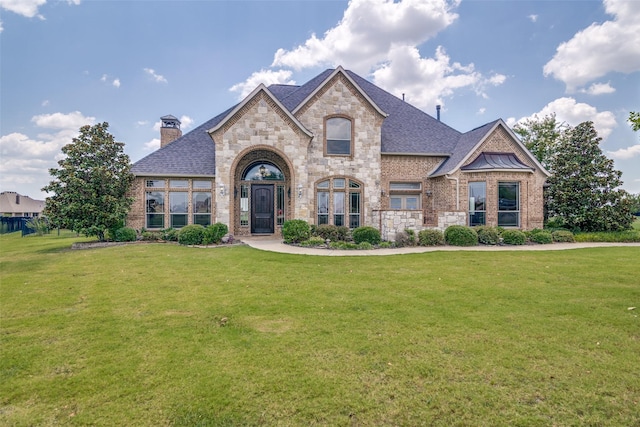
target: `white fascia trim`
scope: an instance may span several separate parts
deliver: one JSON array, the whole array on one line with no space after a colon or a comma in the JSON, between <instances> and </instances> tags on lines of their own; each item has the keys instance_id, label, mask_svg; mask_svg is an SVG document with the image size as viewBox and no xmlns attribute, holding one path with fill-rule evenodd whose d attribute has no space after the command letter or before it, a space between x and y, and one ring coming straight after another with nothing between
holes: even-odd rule
<instances>
[{"instance_id":1,"label":"white fascia trim","mask_svg":"<svg viewBox=\"0 0 640 427\"><path fill-rule=\"evenodd\" d=\"M381 109L360 87L346 72L342 66L338 66L322 83L317 86L315 90L304 99L291 113L295 114L311 99L332 79L339 73L342 73L347 79L358 91L377 112L384 117L388 117L388 114Z\"/></svg>"},{"instance_id":2,"label":"white fascia trim","mask_svg":"<svg viewBox=\"0 0 640 427\"><path fill-rule=\"evenodd\" d=\"M232 117L239 111L252 99L261 91L264 91L267 96L302 130L305 134L311 138L313 138L313 133L306 128L289 110L285 108L282 104L268 89L262 82L258 87L251 92L248 96L244 98L242 102L237 105L230 113L215 126L207 131L210 135L219 129Z\"/></svg>"}]
</instances>

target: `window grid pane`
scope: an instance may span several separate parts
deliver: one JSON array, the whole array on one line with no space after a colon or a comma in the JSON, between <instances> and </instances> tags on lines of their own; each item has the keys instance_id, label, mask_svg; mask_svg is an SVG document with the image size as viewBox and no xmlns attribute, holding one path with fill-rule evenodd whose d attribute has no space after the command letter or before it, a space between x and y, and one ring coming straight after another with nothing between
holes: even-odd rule
<instances>
[{"instance_id":1,"label":"window grid pane","mask_svg":"<svg viewBox=\"0 0 640 427\"><path fill-rule=\"evenodd\" d=\"M249 226L249 186L246 184L241 185L241 186L241 192L240 215L240 226Z\"/></svg>"},{"instance_id":2,"label":"window grid pane","mask_svg":"<svg viewBox=\"0 0 640 427\"><path fill-rule=\"evenodd\" d=\"M317 205L318 225L323 224L328 224L329 214L329 192L323 191L318 191L317 196Z\"/></svg>"},{"instance_id":3,"label":"window grid pane","mask_svg":"<svg viewBox=\"0 0 640 427\"><path fill-rule=\"evenodd\" d=\"M498 225L508 227L519 227L519 182L500 182L498 185Z\"/></svg>"},{"instance_id":4,"label":"window grid pane","mask_svg":"<svg viewBox=\"0 0 640 427\"><path fill-rule=\"evenodd\" d=\"M486 182L469 182L469 225L472 226L486 225Z\"/></svg>"},{"instance_id":5,"label":"window grid pane","mask_svg":"<svg viewBox=\"0 0 640 427\"><path fill-rule=\"evenodd\" d=\"M278 185L277 188L277 225L282 226L285 220L285 193L283 185Z\"/></svg>"}]
</instances>

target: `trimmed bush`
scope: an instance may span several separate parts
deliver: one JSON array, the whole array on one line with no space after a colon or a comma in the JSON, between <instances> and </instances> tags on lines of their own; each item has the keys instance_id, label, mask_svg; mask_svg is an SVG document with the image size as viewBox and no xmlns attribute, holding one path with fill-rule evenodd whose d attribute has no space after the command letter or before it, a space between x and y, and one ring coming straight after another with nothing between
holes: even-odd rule
<instances>
[{"instance_id":1,"label":"trimmed bush","mask_svg":"<svg viewBox=\"0 0 640 427\"><path fill-rule=\"evenodd\" d=\"M418 244L421 246L439 246L445 244L444 234L440 230L434 229L423 229L418 234Z\"/></svg>"},{"instance_id":2,"label":"trimmed bush","mask_svg":"<svg viewBox=\"0 0 640 427\"><path fill-rule=\"evenodd\" d=\"M527 240L525 233L519 230L504 230L501 236L504 244L511 245L524 245Z\"/></svg>"},{"instance_id":3,"label":"trimmed bush","mask_svg":"<svg viewBox=\"0 0 640 427\"><path fill-rule=\"evenodd\" d=\"M321 237L317 236L313 236L306 240L299 243L301 246L310 247L314 247L321 246L325 244L325 240Z\"/></svg>"},{"instance_id":4,"label":"trimmed bush","mask_svg":"<svg viewBox=\"0 0 640 427\"><path fill-rule=\"evenodd\" d=\"M324 240L328 239L332 241L348 241L349 230L347 226L338 226L326 224L322 224L313 228L311 235L316 236L323 238Z\"/></svg>"},{"instance_id":5,"label":"trimmed bush","mask_svg":"<svg viewBox=\"0 0 640 427\"><path fill-rule=\"evenodd\" d=\"M554 242L560 242L558 243L567 242L573 242L575 241L573 233L569 231L565 230L557 230L552 233L552 237Z\"/></svg>"},{"instance_id":6,"label":"trimmed bush","mask_svg":"<svg viewBox=\"0 0 640 427\"><path fill-rule=\"evenodd\" d=\"M285 221L282 227L283 240L287 243L298 243L309 239L310 235L310 228L309 224L305 221L300 219L294 219Z\"/></svg>"},{"instance_id":7,"label":"trimmed bush","mask_svg":"<svg viewBox=\"0 0 640 427\"><path fill-rule=\"evenodd\" d=\"M179 231L181 230L177 229L170 228L168 229L163 230L158 234L160 234L160 238L161 240L177 242L178 241Z\"/></svg>"},{"instance_id":8,"label":"trimmed bush","mask_svg":"<svg viewBox=\"0 0 640 427\"><path fill-rule=\"evenodd\" d=\"M365 241L358 244L357 247L358 250L370 250L374 248L373 245L368 242Z\"/></svg>"},{"instance_id":9,"label":"trimmed bush","mask_svg":"<svg viewBox=\"0 0 640 427\"><path fill-rule=\"evenodd\" d=\"M333 249L346 250L353 250L358 249L358 245L354 243L350 242L338 241L336 242L330 242L329 248Z\"/></svg>"},{"instance_id":10,"label":"trimmed bush","mask_svg":"<svg viewBox=\"0 0 640 427\"><path fill-rule=\"evenodd\" d=\"M547 231L539 230L533 230L529 235L529 240L532 242L540 244L549 244L553 242L553 238L551 233Z\"/></svg>"},{"instance_id":11,"label":"trimmed bush","mask_svg":"<svg viewBox=\"0 0 640 427\"><path fill-rule=\"evenodd\" d=\"M454 225L449 227L445 230L444 237L447 244L455 246L474 246L478 245L478 237L477 233L473 228L465 226L458 225Z\"/></svg>"},{"instance_id":12,"label":"trimmed bush","mask_svg":"<svg viewBox=\"0 0 640 427\"><path fill-rule=\"evenodd\" d=\"M114 237L114 241L119 242L123 242L136 241L137 237L137 233L133 228L127 227L123 227L116 230Z\"/></svg>"},{"instance_id":13,"label":"trimmed bush","mask_svg":"<svg viewBox=\"0 0 640 427\"><path fill-rule=\"evenodd\" d=\"M479 226L475 228L477 234L479 243L487 245L497 245L500 240L500 234L498 230L494 227L486 226Z\"/></svg>"},{"instance_id":14,"label":"trimmed bush","mask_svg":"<svg viewBox=\"0 0 640 427\"><path fill-rule=\"evenodd\" d=\"M405 230L400 232L396 233L395 242L395 246L398 247L415 246L415 244L414 235L411 235L410 231L412 232L414 230Z\"/></svg>"},{"instance_id":15,"label":"trimmed bush","mask_svg":"<svg viewBox=\"0 0 640 427\"><path fill-rule=\"evenodd\" d=\"M381 240L381 236L379 230L369 226L362 226L355 229L352 233L352 237L356 245L363 242L368 242L373 245L379 244Z\"/></svg>"},{"instance_id":16,"label":"trimmed bush","mask_svg":"<svg viewBox=\"0 0 640 427\"><path fill-rule=\"evenodd\" d=\"M143 231L141 233L142 240L147 241L154 241L163 240L161 235L159 232Z\"/></svg>"},{"instance_id":17,"label":"trimmed bush","mask_svg":"<svg viewBox=\"0 0 640 427\"><path fill-rule=\"evenodd\" d=\"M206 245L211 244L219 244L224 236L228 233L228 225L218 222L205 228L205 230L202 243Z\"/></svg>"},{"instance_id":18,"label":"trimmed bush","mask_svg":"<svg viewBox=\"0 0 640 427\"><path fill-rule=\"evenodd\" d=\"M202 225L196 224L192 224L184 227L179 230L178 235L178 242L183 245L198 245L202 244L204 235L205 229Z\"/></svg>"},{"instance_id":19,"label":"trimmed bush","mask_svg":"<svg viewBox=\"0 0 640 427\"><path fill-rule=\"evenodd\" d=\"M387 241L383 241L377 246L380 248L392 248L394 247L393 243Z\"/></svg>"}]
</instances>

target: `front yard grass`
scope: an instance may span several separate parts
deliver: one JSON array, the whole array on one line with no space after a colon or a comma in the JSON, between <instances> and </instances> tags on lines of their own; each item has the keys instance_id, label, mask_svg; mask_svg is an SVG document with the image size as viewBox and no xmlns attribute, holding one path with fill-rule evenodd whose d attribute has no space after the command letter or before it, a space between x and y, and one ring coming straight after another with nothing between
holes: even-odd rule
<instances>
[{"instance_id":1,"label":"front yard grass","mask_svg":"<svg viewBox=\"0 0 640 427\"><path fill-rule=\"evenodd\" d=\"M640 283L638 246L531 252L434 252L383 257L321 257L268 253L241 246L204 249L162 244L142 244L86 250L69 250L72 241L84 241L69 235L21 238L18 233L0 236L0 425L134 425L138 426L339 425L475 425L640 425Z\"/></svg>"}]
</instances>

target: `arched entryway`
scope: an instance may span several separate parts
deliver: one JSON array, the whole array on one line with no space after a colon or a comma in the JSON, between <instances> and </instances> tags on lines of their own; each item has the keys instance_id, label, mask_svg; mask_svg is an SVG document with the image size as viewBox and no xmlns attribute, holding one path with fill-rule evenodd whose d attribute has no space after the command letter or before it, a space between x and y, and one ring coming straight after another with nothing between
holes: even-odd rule
<instances>
[{"instance_id":1,"label":"arched entryway","mask_svg":"<svg viewBox=\"0 0 640 427\"><path fill-rule=\"evenodd\" d=\"M281 234L281 227L292 211L291 190L291 174L289 165L282 156L268 149L256 149L242 156L235 166L234 175L234 226L235 234L240 235L267 234Z\"/></svg>"}]
</instances>

